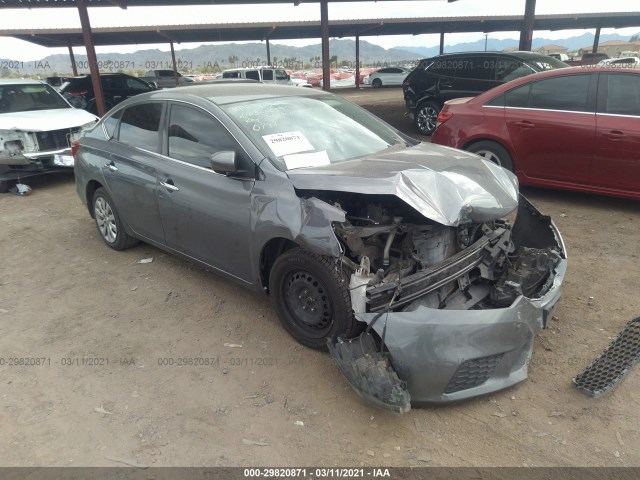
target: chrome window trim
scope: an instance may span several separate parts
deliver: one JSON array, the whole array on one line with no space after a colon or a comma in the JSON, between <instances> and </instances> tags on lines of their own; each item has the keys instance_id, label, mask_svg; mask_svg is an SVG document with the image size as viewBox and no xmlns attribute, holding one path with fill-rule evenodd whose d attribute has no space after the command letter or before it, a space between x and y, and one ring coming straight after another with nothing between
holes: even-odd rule
<instances>
[{"instance_id":1,"label":"chrome window trim","mask_svg":"<svg viewBox=\"0 0 640 480\"><path fill-rule=\"evenodd\" d=\"M483 108L500 108L517 110L536 111L548 112L565 113L579 114L586 115L595 115L597 112L573 111L565 110L547 109L524 107L499 106L483 105Z\"/></svg>"},{"instance_id":2,"label":"chrome window trim","mask_svg":"<svg viewBox=\"0 0 640 480\"><path fill-rule=\"evenodd\" d=\"M637 119L640 118L640 115L635 115L617 114L605 112L597 112L596 115L609 116L627 118L633 118Z\"/></svg>"}]
</instances>

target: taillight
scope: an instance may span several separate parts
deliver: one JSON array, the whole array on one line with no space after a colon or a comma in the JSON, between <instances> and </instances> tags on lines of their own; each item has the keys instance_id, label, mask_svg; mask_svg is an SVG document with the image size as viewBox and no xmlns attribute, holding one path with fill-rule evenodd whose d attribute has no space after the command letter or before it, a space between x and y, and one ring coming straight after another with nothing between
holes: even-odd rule
<instances>
[{"instance_id":1,"label":"taillight","mask_svg":"<svg viewBox=\"0 0 640 480\"><path fill-rule=\"evenodd\" d=\"M80 144L78 140L74 140L71 144L71 155L75 157L78 151Z\"/></svg>"},{"instance_id":2,"label":"taillight","mask_svg":"<svg viewBox=\"0 0 640 480\"><path fill-rule=\"evenodd\" d=\"M76 97L77 96L84 96L88 94L88 90L71 90L73 91L68 91L69 95Z\"/></svg>"},{"instance_id":3,"label":"taillight","mask_svg":"<svg viewBox=\"0 0 640 480\"><path fill-rule=\"evenodd\" d=\"M436 128L438 126L439 126L449 120L453 115L449 110L445 109L443 109L439 114L437 118Z\"/></svg>"}]
</instances>

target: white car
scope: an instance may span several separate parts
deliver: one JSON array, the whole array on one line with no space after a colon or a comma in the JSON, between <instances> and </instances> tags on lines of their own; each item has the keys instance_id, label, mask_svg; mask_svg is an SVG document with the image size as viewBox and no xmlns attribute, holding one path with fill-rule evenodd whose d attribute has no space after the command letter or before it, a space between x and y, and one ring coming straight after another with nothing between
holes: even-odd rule
<instances>
[{"instance_id":1,"label":"white car","mask_svg":"<svg viewBox=\"0 0 640 480\"><path fill-rule=\"evenodd\" d=\"M58 171L62 169L73 169L74 162L71 153L71 142L80 136L80 132L86 127L93 126L99 118L84 110L74 108L53 88L44 82L33 80L0 80L0 192L7 192L10 181L36 175Z\"/></svg>"},{"instance_id":2,"label":"white car","mask_svg":"<svg viewBox=\"0 0 640 480\"><path fill-rule=\"evenodd\" d=\"M370 85L374 88L379 88L385 86L401 86L403 81L410 72L410 70L403 67L386 67L388 68L383 68L371 73L362 80L365 85Z\"/></svg>"}]
</instances>

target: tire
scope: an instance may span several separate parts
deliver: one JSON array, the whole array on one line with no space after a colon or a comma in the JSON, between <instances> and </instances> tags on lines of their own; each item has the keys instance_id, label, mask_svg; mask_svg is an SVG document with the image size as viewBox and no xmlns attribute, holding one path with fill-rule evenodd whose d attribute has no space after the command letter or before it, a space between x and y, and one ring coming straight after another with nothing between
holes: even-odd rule
<instances>
[{"instance_id":1,"label":"tire","mask_svg":"<svg viewBox=\"0 0 640 480\"><path fill-rule=\"evenodd\" d=\"M361 331L360 323L353 317L349 288L350 273L342 267L337 268L332 258L313 254L301 248L295 248L286 252L276 259L270 274L269 285L272 302L283 326L300 344L319 350L327 350L327 340L339 336L352 337Z\"/></svg>"},{"instance_id":2,"label":"tire","mask_svg":"<svg viewBox=\"0 0 640 480\"><path fill-rule=\"evenodd\" d=\"M382 81L379 79L377 78L373 80L372 85L373 88L381 88L382 86Z\"/></svg>"},{"instance_id":3,"label":"tire","mask_svg":"<svg viewBox=\"0 0 640 480\"><path fill-rule=\"evenodd\" d=\"M498 143L491 141L480 141L469 146L466 150L476 154L514 173L514 166L513 161L508 151Z\"/></svg>"},{"instance_id":4,"label":"tire","mask_svg":"<svg viewBox=\"0 0 640 480\"><path fill-rule=\"evenodd\" d=\"M95 191L93 198L93 209L96 225L103 241L111 248L117 251L126 249L136 245L139 241L135 238L128 235L120 218L115 208L112 200L110 196L104 188L100 188Z\"/></svg>"},{"instance_id":5,"label":"tire","mask_svg":"<svg viewBox=\"0 0 640 480\"><path fill-rule=\"evenodd\" d=\"M418 131L423 135L431 136L436 128L437 120L438 115L442 107L432 101L428 101L418 105L414 113L414 124Z\"/></svg>"}]
</instances>

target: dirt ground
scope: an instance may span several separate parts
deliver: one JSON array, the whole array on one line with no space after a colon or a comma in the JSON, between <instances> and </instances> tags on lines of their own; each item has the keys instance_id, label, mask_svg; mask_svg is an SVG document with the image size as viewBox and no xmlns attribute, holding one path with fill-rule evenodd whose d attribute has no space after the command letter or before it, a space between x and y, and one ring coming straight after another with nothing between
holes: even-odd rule
<instances>
[{"instance_id":1,"label":"dirt ground","mask_svg":"<svg viewBox=\"0 0 640 480\"><path fill-rule=\"evenodd\" d=\"M282 329L267 299L145 244L120 253L104 246L91 219L76 195L72 175L27 180L34 190L31 196L0 195L0 443L1 466L116 466L118 459L159 466L640 466L640 367L635 367L611 394L595 401L576 391L571 381L610 341L631 318L640 315L640 209L637 202L541 189L522 189L538 208L554 217L567 243L570 264L556 318L536 339L529 379L510 389L482 398L450 406L414 410L400 417L377 410L361 402L326 354L302 348ZM400 88L341 92L412 135L411 122L405 118Z\"/></svg>"}]
</instances>

